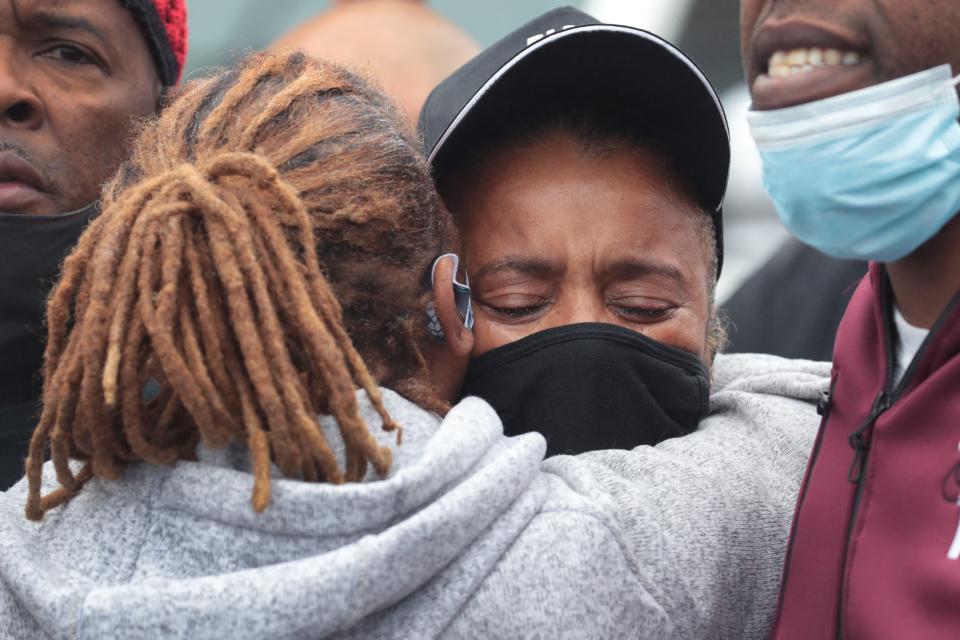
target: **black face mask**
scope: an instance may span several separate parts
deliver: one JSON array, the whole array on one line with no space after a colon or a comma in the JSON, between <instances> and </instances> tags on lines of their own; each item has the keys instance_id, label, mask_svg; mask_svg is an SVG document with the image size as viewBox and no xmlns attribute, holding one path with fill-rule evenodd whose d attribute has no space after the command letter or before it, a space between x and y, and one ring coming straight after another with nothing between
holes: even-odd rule
<instances>
[{"instance_id":1,"label":"black face mask","mask_svg":"<svg viewBox=\"0 0 960 640\"><path fill-rule=\"evenodd\" d=\"M587 323L548 329L482 355L470 361L462 394L478 396L489 402L501 417L507 436L537 430L547 438L548 455L573 454L602 449L627 449L689 434L708 412L709 373L700 358L615 325Z\"/></svg>"},{"instance_id":2,"label":"black face mask","mask_svg":"<svg viewBox=\"0 0 960 640\"><path fill-rule=\"evenodd\" d=\"M0 407L36 401L40 394L41 383L39 372L41 367L46 333L44 325L46 301L64 259L75 245L83 229L97 212L97 207L92 205L78 211L56 215L0 214L0 348Z\"/></svg>"}]
</instances>

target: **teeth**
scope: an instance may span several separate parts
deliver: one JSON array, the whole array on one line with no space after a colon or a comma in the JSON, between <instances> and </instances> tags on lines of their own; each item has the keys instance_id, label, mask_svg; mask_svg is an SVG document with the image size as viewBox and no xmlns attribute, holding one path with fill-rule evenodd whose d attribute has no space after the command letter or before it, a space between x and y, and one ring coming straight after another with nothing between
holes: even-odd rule
<instances>
[{"instance_id":1,"label":"teeth","mask_svg":"<svg viewBox=\"0 0 960 640\"><path fill-rule=\"evenodd\" d=\"M842 61L844 65L853 65L859 63L860 59L860 55L855 52L848 52L843 55Z\"/></svg>"},{"instance_id":2,"label":"teeth","mask_svg":"<svg viewBox=\"0 0 960 640\"><path fill-rule=\"evenodd\" d=\"M771 56L768 65L768 75L772 77L786 77L794 74L806 72L826 66L845 65L855 65L861 62L861 55L856 52L833 49L811 48L803 48L786 51L778 51Z\"/></svg>"},{"instance_id":3,"label":"teeth","mask_svg":"<svg viewBox=\"0 0 960 640\"><path fill-rule=\"evenodd\" d=\"M800 66L805 64L808 58L808 50L797 49L792 51L787 54L787 63L793 66Z\"/></svg>"}]
</instances>

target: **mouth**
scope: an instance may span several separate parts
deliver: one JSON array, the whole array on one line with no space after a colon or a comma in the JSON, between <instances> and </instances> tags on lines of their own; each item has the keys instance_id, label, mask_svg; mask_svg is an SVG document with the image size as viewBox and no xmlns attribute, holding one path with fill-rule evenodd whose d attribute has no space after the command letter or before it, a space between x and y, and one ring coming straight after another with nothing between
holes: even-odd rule
<instances>
[{"instance_id":1,"label":"mouth","mask_svg":"<svg viewBox=\"0 0 960 640\"><path fill-rule=\"evenodd\" d=\"M784 21L768 21L758 32L752 43L752 71L751 92L754 108L758 110L779 109L822 99L870 86L876 82L876 67L866 40L853 33L842 31L832 25L806 20L791 19Z\"/></svg>"},{"instance_id":2,"label":"mouth","mask_svg":"<svg viewBox=\"0 0 960 640\"><path fill-rule=\"evenodd\" d=\"M40 174L26 161L19 156L9 152L0 152L0 212L9 213L26 213L46 196L46 185Z\"/></svg>"}]
</instances>

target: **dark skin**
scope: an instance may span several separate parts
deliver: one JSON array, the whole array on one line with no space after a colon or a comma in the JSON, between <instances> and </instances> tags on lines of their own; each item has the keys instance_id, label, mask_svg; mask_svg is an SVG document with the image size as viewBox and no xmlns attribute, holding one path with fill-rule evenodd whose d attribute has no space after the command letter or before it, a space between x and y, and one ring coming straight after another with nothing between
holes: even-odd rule
<instances>
[{"instance_id":1,"label":"dark skin","mask_svg":"<svg viewBox=\"0 0 960 640\"><path fill-rule=\"evenodd\" d=\"M804 103L860 89L947 63L951 64L955 74L960 70L960 4L952 0L925 0L921 3L898 0L741 0L741 45L746 74L756 109L775 109ZM955 217L937 235L906 258L887 266L897 303L908 322L918 327L931 328L960 287L960 217ZM778 51L787 51L806 47L829 47L858 53L859 63L843 67L820 69L808 75L800 74L785 78L771 78L767 73L771 55Z\"/></svg>"},{"instance_id":2,"label":"dark skin","mask_svg":"<svg viewBox=\"0 0 960 640\"><path fill-rule=\"evenodd\" d=\"M611 323L642 333L660 342L686 350L710 363L706 338L709 307L708 275L711 265L694 201L674 186L660 160L637 148L624 148L601 154L586 152L571 137L558 132L523 147L501 149L487 157L465 187L447 199L462 220L463 255L470 274L476 318L474 356L549 328L584 322Z\"/></svg>"},{"instance_id":3,"label":"dark skin","mask_svg":"<svg viewBox=\"0 0 960 640\"><path fill-rule=\"evenodd\" d=\"M135 121L155 112L163 90L148 45L131 13L118 1L88 0L0 0L0 212L35 215L63 213L79 209L97 200L101 185L115 172L125 155Z\"/></svg>"}]
</instances>

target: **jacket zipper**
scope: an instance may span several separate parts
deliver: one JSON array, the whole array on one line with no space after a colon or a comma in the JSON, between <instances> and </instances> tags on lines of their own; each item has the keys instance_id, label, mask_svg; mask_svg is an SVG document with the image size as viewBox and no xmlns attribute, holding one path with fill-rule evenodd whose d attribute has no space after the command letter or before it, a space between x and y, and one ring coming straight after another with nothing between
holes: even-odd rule
<instances>
[{"instance_id":1,"label":"jacket zipper","mask_svg":"<svg viewBox=\"0 0 960 640\"><path fill-rule=\"evenodd\" d=\"M918 364L927 349L927 345L937 329L935 325L894 388L894 370L895 356L889 279L885 277L881 297L884 314L883 328L886 354L886 377L883 387L875 399L870 415L849 437L850 444L854 451L854 456L847 479L857 486L849 520L843 561L841 569L837 623L837 639L844 639L844 603L846 592L847 563L857 517L864 490L863 480L869 459L873 428L878 418L892 407L910 385Z\"/></svg>"},{"instance_id":2,"label":"jacket zipper","mask_svg":"<svg viewBox=\"0 0 960 640\"><path fill-rule=\"evenodd\" d=\"M844 603L846 592L846 583L847 563L852 542L855 525L864 489L863 479L870 453L870 439L875 422L882 414L890 408L893 402L888 390L889 386L885 386L880 392L876 398L870 415L858 429L851 433L849 441L854 451L854 456L848 476L848 480L856 485L856 491L848 525L840 582L837 624L837 637L842 640L844 636Z\"/></svg>"},{"instance_id":3,"label":"jacket zipper","mask_svg":"<svg viewBox=\"0 0 960 640\"><path fill-rule=\"evenodd\" d=\"M872 429L876 421L892 404L890 395L885 388L879 393L874 402L870 415L858 429L851 433L848 439L851 447L854 451L854 457L848 475L848 480L858 486L855 498L853 511L855 515L858 506L862 484L862 479L870 449L870 437L872 433Z\"/></svg>"}]
</instances>

